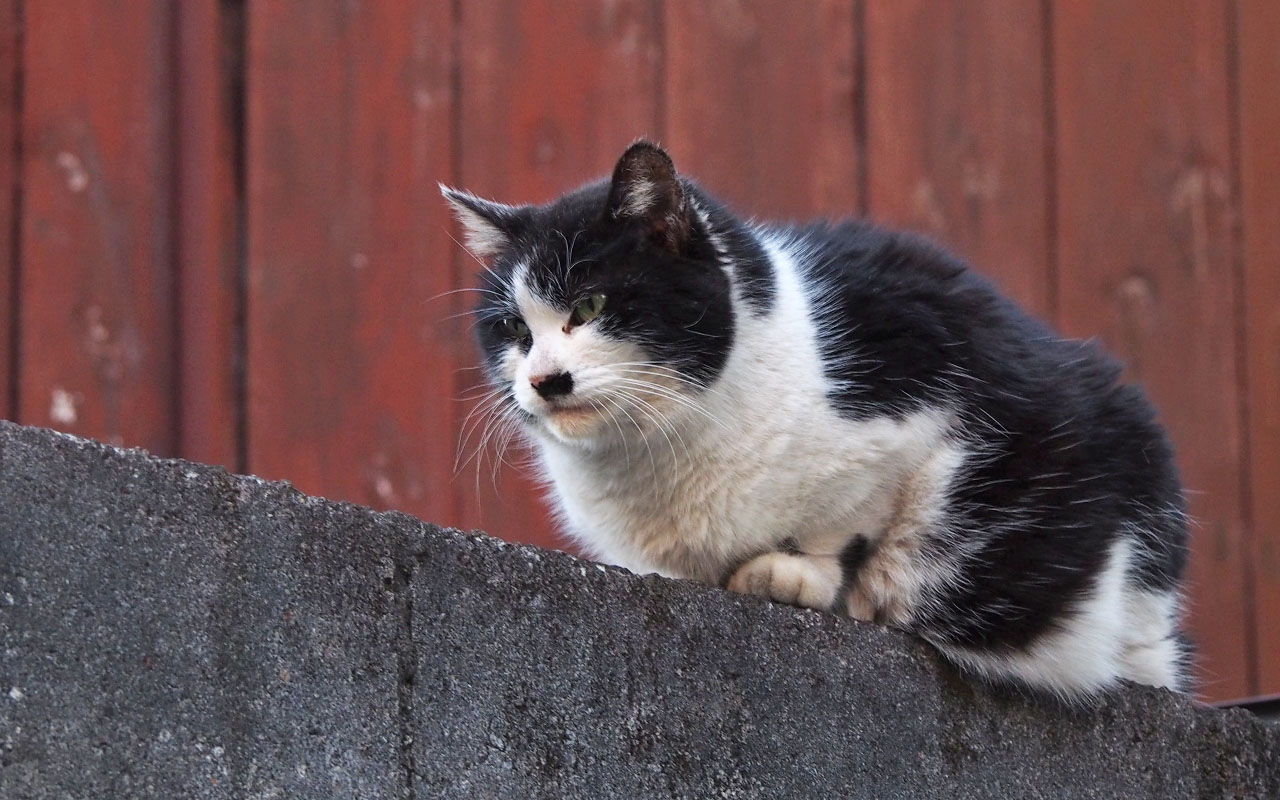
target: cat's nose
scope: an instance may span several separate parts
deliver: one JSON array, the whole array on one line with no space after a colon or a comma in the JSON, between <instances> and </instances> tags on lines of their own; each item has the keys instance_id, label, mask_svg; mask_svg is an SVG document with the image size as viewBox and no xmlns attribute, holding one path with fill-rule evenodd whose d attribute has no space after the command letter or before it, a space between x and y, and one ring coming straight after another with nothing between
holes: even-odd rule
<instances>
[{"instance_id":1,"label":"cat's nose","mask_svg":"<svg viewBox=\"0 0 1280 800\"><path fill-rule=\"evenodd\" d=\"M541 398L547 399L570 394L573 389L573 380L570 374L566 372L559 372L546 375L530 377L530 383Z\"/></svg>"}]
</instances>

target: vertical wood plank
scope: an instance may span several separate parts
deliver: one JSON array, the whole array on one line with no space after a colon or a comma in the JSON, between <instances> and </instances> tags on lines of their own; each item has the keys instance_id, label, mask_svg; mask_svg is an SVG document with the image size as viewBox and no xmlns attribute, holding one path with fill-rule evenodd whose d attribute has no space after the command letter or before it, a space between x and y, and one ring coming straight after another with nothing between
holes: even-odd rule
<instances>
[{"instance_id":1,"label":"vertical wood plank","mask_svg":"<svg viewBox=\"0 0 1280 800\"><path fill-rule=\"evenodd\" d=\"M175 451L173 278L171 241L173 12L171 4L154 0L133 3L126 14L115 3L96 0L25 4L22 251L21 420L168 454Z\"/></svg>"},{"instance_id":2,"label":"vertical wood plank","mask_svg":"<svg viewBox=\"0 0 1280 800\"><path fill-rule=\"evenodd\" d=\"M1049 258L1045 113L1044 20L1040 4L1011 0L871 0L866 10L867 204L871 215L888 223L925 232L962 255L1031 310L1047 318L1051 312L1051 282Z\"/></svg>"},{"instance_id":3,"label":"vertical wood plank","mask_svg":"<svg viewBox=\"0 0 1280 800\"><path fill-rule=\"evenodd\" d=\"M822 214L845 217L858 211L860 202L855 123L855 0L816 0L804 3L770 0L747 4L734 0L670 0L666 6L666 95L669 143L676 163L743 214L771 218L796 218Z\"/></svg>"},{"instance_id":4,"label":"vertical wood plank","mask_svg":"<svg viewBox=\"0 0 1280 800\"><path fill-rule=\"evenodd\" d=\"M20 124L20 0L0 0L0 417L13 419L18 411L12 404L14 371L13 354L17 307L16 284L19 251L16 245L19 180L18 148Z\"/></svg>"},{"instance_id":5,"label":"vertical wood plank","mask_svg":"<svg viewBox=\"0 0 1280 800\"><path fill-rule=\"evenodd\" d=\"M1054 5L1054 72L1057 116L1059 258L1062 323L1072 335L1100 335L1128 363L1129 377L1146 385L1175 439L1195 521L1190 582L1190 630L1200 649L1203 694L1214 700L1247 693L1241 501L1241 438L1234 316L1236 305L1232 232L1226 14L1217 0L1082 0Z\"/></svg>"},{"instance_id":6,"label":"vertical wood plank","mask_svg":"<svg viewBox=\"0 0 1280 800\"><path fill-rule=\"evenodd\" d=\"M1250 453L1252 546L1251 552L1255 581L1253 625L1257 643L1257 694L1280 693L1280 512L1280 361L1280 134L1280 6L1271 0L1240 0L1237 19L1238 43L1241 196L1242 200L1246 369L1248 377L1248 448Z\"/></svg>"},{"instance_id":7,"label":"vertical wood plank","mask_svg":"<svg viewBox=\"0 0 1280 800\"><path fill-rule=\"evenodd\" d=\"M609 173L618 157L633 139L657 134L659 31L655 5L647 0L624 0L608 4L585 0L481 0L462 4L462 91L460 184L470 190L508 202L543 202L589 179ZM549 545L567 544L556 536L539 489L520 470L503 467L491 476L491 456L478 467L473 462L460 474L456 488L461 520L502 536ZM463 324L457 333L466 364L479 363ZM462 257L459 283L473 283L478 266ZM520 461L528 454L516 453L507 460ZM463 297L459 310L471 302Z\"/></svg>"},{"instance_id":8,"label":"vertical wood plank","mask_svg":"<svg viewBox=\"0 0 1280 800\"><path fill-rule=\"evenodd\" d=\"M181 349L179 366L179 454L185 458L243 470L238 457L240 429L240 338L237 327L240 311L240 257L242 244L239 215L238 144L243 120L240 89L242 63L243 5L212 0L186 0L176 7L179 43L177 64L178 102L176 200L176 247L179 278L178 301Z\"/></svg>"},{"instance_id":9,"label":"vertical wood plank","mask_svg":"<svg viewBox=\"0 0 1280 800\"><path fill-rule=\"evenodd\" d=\"M448 220L435 183L451 175L451 14L450 5L426 0L393 4L292 1L249 4L247 114L248 257L247 318L247 467L265 476L288 479L307 491L447 520L451 507L449 458L453 447L452 350L432 319L431 297L452 288L452 245L445 234Z\"/></svg>"}]
</instances>

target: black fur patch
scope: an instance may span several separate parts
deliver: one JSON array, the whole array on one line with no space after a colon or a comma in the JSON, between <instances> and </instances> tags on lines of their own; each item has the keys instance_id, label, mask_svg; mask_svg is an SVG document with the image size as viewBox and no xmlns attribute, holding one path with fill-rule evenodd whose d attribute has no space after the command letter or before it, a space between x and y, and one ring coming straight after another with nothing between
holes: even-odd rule
<instances>
[{"instance_id":1,"label":"black fur patch","mask_svg":"<svg viewBox=\"0 0 1280 800\"><path fill-rule=\"evenodd\" d=\"M1048 629L1091 590L1113 544L1125 535L1132 540L1130 581L1159 592L1176 587L1188 557L1185 509L1171 447L1140 389L1119 384L1120 366L1091 344L1062 339L998 294L991 284L950 256L918 238L852 223L789 231L815 254L806 264L809 279L820 283L828 304L814 311L827 333L823 343L833 384L832 403L850 419L905 413L927 407L947 407L959 414L964 449L977 453L963 469L951 493L946 526L953 535L982 537L986 543L961 562L962 581L934 598L918 625L939 640L958 645L985 648L1022 648ZM951 558L952 541L939 536L926 557Z\"/></svg>"},{"instance_id":2,"label":"black fur patch","mask_svg":"<svg viewBox=\"0 0 1280 800\"><path fill-rule=\"evenodd\" d=\"M847 597L850 590L856 585L860 571L872 555L873 548L867 537L862 535L855 535L841 551L839 555L839 561L841 568L841 586L834 603L833 612L842 614L846 613Z\"/></svg>"},{"instance_id":3,"label":"black fur patch","mask_svg":"<svg viewBox=\"0 0 1280 800\"><path fill-rule=\"evenodd\" d=\"M787 537L780 542L777 549L784 554L793 555L800 555L802 551L796 539L792 537Z\"/></svg>"},{"instance_id":4,"label":"black fur patch","mask_svg":"<svg viewBox=\"0 0 1280 800\"><path fill-rule=\"evenodd\" d=\"M738 289L750 309L757 314L767 313L772 307L776 292L776 280L771 262L754 232L743 224L717 201L691 182L686 181L686 192L707 216L708 224L725 250L726 260L732 267Z\"/></svg>"},{"instance_id":5,"label":"black fur patch","mask_svg":"<svg viewBox=\"0 0 1280 800\"><path fill-rule=\"evenodd\" d=\"M853 586L856 581L858 573L871 555L871 547L867 537L858 534L849 542L841 552L839 558L841 566L845 590Z\"/></svg>"}]
</instances>

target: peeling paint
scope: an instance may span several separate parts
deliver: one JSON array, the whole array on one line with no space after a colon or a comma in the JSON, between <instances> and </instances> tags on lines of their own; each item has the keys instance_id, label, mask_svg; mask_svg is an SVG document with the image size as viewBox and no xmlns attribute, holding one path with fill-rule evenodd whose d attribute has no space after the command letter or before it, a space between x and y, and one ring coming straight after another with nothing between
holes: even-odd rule
<instances>
[{"instance_id":1,"label":"peeling paint","mask_svg":"<svg viewBox=\"0 0 1280 800\"><path fill-rule=\"evenodd\" d=\"M101 379L111 385L119 385L129 370L137 368L142 359L142 350L135 331L126 324L120 329L114 330L109 325L103 308L93 304L84 311L82 325L84 350L93 361L96 370Z\"/></svg>"},{"instance_id":2,"label":"peeling paint","mask_svg":"<svg viewBox=\"0 0 1280 800\"><path fill-rule=\"evenodd\" d=\"M390 474L391 459L386 452L380 451L374 453L367 473L372 491L377 501L385 505L395 505L399 499L396 487L391 478Z\"/></svg>"},{"instance_id":3,"label":"peeling paint","mask_svg":"<svg viewBox=\"0 0 1280 800\"><path fill-rule=\"evenodd\" d=\"M926 179L922 179L917 183L912 195L912 202L915 216L921 225L932 232L939 233L946 231L947 223L945 215L932 182Z\"/></svg>"},{"instance_id":4,"label":"peeling paint","mask_svg":"<svg viewBox=\"0 0 1280 800\"><path fill-rule=\"evenodd\" d=\"M639 51L642 39L645 33L639 25L631 25L623 30L621 37L615 37L616 41L615 47L620 55L624 57L632 57Z\"/></svg>"},{"instance_id":5,"label":"peeling paint","mask_svg":"<svg viewBox=\"0 0 1280 800\"><path fill-rule=\"evenodd\" d=\"M973 162L966 162L962 168L962 185L964 194L971 199L991 200L995 198L999 191L1001 182L997 169L990 165Z\"/></svg>"},{"instance_id":6,"label":"peeling paint","mask_svg":"<svg viewBox=\"0 0 1280 800\"><path fill-rule=\"evenodd\" d=\"M67 185L70 191L77 193L83 192L89 184L89 176L78 156L68 151L62 151L56 155L55 164L65 172Z\"/></svg>"},{"instance_id":7,"label":"peeling paint","mask_svg":"<svg viewBox=\"0 0 1280 800\"><path fill-rule=\"evenodd\" d=\"M88 342L95 345L100 345L106 342L110 337L110 333L103 321L103 311L101 306L90 306L86 313L87 329Z\"/></svg>"},{"instance_id":8,"label":"peeling paint","mask_svg":"<svg viewBox=\"0 0 1280 800\"><path fill-rule=\"evenodd\" d=\"M413 100L415 107L420 110L427 110L435 106L437 101L435 96L430 90L423 88L415 89Z\"/></svg>"},{"instance_id":9,"label":"peeling paint","mask_svg":"<svg viewBox=\"0 0 1280 800\"><path fill-rule=\"evenodd\" d=\"M61 387L54 387L51 393L51 400L49 412L49 418L53 423L61 425L74 425L78 420L78 407L83 401L83 395L65 390Z\"/></svg>"},{"instance_id":10,"label":"peeling paint","mask_svg":"<svg viewBox=\"0 0 1280 800\"><path fill-rule=\"evenodd\" d=\"M376 475L374 482L374 489L379 499L386 503L393 503L396 499L396 493L393 485L389 478L385 475Z\"/></svg>"},{"instance_id":11,"label":"peeling paint","mask_svg":"<svg viewBox=\"0 0 1280 800\"><path fill-rule=\"evenodd\" d=\"M1116 305L1122 333L1121 350L1129 374L1135 379L1141 380L1145 377L1147 362L1147 345L1157 330L1159 307L1158 287L1150 276L1142 274L1130 274L1114 287L1111 294L1112 300Z\"/></svg>"},{"instance_id":12,"label":"peeling paint","mask_svg":"<svg viewBox=\"0 0 1280 800\"><path fill-rule=\"evenodd\" d=\"M1219 206L1229 198L1229 188L1226 178L1220 170L1201 167L1189 167L1178 178L1169 194L1170 209L1177 216L1186 215L1189 226L1190 246L1189 258L1193 276L1200 282L1211 278L1211 218L1215 207Z\"/></svg>"}]
</instances>

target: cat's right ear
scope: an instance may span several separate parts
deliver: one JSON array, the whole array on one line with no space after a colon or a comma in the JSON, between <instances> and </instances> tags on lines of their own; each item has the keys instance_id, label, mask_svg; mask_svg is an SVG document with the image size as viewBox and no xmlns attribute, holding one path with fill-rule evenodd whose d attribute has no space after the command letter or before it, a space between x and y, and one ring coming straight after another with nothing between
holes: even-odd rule
<instances>
[{"instance_id":1,"label":"cat's right ear","mask_svg":"<svg viewBox=\"0 0 1280 800\"><path fill-rule=\"evenodd\" d=\"M524 223L524 211L519 208L483 199L469 193L439 184L440 191L453 210L463 229L466 248L479 258L488 258L496 255L509 247Z\"/></svg>"}]
</instances>

